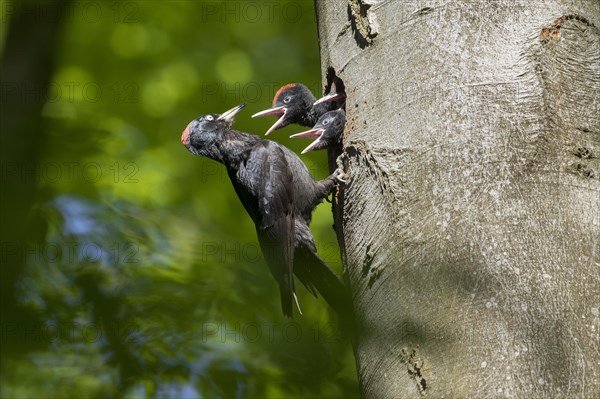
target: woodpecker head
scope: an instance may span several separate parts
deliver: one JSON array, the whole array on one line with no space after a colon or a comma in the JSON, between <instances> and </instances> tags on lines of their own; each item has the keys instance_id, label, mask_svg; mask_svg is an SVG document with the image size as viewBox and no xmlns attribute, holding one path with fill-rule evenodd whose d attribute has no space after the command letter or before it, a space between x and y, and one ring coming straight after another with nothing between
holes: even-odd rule
<instances>
[{"instance_id":1,"label":"woodpecker head","mask_svg":"<svg viewBox=\"0 0 600 399\"><path fill-rule=\"evenodd\" d=\"M310 111L315 100L314 96L306 86L302 84L291 83L282 87L275 93L272 108L253 114L251 118L272 115L280 117L269 129L266 133L266 136L275 130L285 127L291 123L296 123L305 115Z\"/></svg>"},{"instance_id":2,"label":"woodpecker head","mask_svg":"<svg viewBox=\"0 0 600 399\"><path fill-rule=\"evenodd\" d=\"M216 145L218 141L222 139L223 133L230 130L234 120L234 116L247 105L243 103L221 114L206 114L195 119L188 124L182 133L181 138L182 144L193 154L199 156L206 156L214 159L217 150Z\"/></svg>"},{"instance_id":3,"label":"woodpecker head","mask_svg":"<svg viewBox=\"0 0 600 399\"><path fill-rule=\"evenodd\" d=\"M294 138L310 138L315 139L311 144L302 151L302 154L311 151L327 148L339 142L341 142L345 125L345 112L341 109L330 111L321 116L320 118L312 129L290 136Z\"/></svg>"}]
</instances>

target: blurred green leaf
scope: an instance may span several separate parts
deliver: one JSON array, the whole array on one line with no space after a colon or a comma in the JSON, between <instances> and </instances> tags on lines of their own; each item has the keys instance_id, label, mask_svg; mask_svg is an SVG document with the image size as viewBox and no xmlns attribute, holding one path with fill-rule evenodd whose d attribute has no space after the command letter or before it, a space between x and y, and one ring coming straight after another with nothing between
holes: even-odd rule
<instances>
[{"instance_id":1,"label":"blurred green leaf","mask_svg":"<svg viewBox=\"0 0 600 399\"><path fill-rule=\"evenodd\" d=\"M275 89L288 82L303 82L316 92L322 87L313 1L255 2L230 1L116 2L71 2L43 112L45 142L39 163L17 165L43 195L32 213L26 265L18 285L19 302L38 316L28 324L3 324L3 342L18 342L28 349L20 356L3 356L0 396L9 398L80 397L273 397L357 397L358 391L351 345L336 329L334 317L324 301L298 289L304 315L289 321L281 315L278 290L260 253L253 224L236 197L223 167L210 160L192 157L178 141L187 122L201 114L221 112L246 100L250 108L238 116L235 128L262 136L273 120L251 119L251 113L270 106ZM315 213L312 227L321 256L342 272L329 203L323 203ZM325 153L303 157L315 177L327 176ZM299 152L305 144L286 138L300 128L289 127L271 137ZM5 41L4 26L0 38Z\"/></svg>"}]
</instances>

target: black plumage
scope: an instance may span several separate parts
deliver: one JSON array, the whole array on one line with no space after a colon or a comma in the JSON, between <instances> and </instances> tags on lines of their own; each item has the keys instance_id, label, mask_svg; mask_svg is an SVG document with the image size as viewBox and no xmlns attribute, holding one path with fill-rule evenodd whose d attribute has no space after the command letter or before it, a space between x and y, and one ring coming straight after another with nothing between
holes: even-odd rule
<instances>
[{"instance_id":1,"label":"black plumage","mask_svg":"<svg viewBox=\"0 0 600 399\"><path fill-rule=\"evenodd\" d=\"M210 114L199 117L188 124L182 135L181 141L191 153L198 156L205 156L224 164L237 195L255 224L259 243L264 256L272 274L279 285L283 314L292 317L293 301L297 301L292 273L296 276L314 296L317 289L337 312L348 306L346 291L335 273L317 256L314 241L309 226L314 208L332 192L338 181L338 172L321 181L315 181L302 161L291 151L278 143L232 129L233 116L243 108L243 104L222 114Z\"/></svg>"},{"instance_id":2,"label":"black plumage","mask_svg":"<svg viewBox=\"0 0 600 399\"><path fill-rule=\"evenodd\" d=\"M252 117L268 116L269 115L279 116L279 119L266 131L266 136L275 130L285 127L290 124L297 124L309 127L313 127L320 117L327 112L341 107L345 98L345 93L334 93L318 100L305 85L297 83L293 83L281 87L275 94L272 107L266 110L256 113Z\"/></svg>"},{"instance_id":3,"label":"black plumage","mask_svg":"<svg viewBox=\"0 0 600 399\"><path fill-rule=\"evenodd\" d=\"M322 115L316 123L311 129L295 134L289 137L296 138L311 138L315 140L312 143L302 151L302 154L311 151L323 149L331 149L335 147L341 147L342 143L343 135L345 124L345 111L339 108L338 110L330 111Z\"/></svg>"}]
</instances>

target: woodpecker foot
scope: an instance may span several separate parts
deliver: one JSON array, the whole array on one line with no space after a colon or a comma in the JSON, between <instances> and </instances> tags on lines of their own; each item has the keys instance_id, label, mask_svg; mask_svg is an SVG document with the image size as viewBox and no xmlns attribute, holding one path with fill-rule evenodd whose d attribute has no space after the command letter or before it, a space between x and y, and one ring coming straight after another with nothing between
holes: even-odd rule
<instances>
[{"instance_id":1,"label":"woodpecker foot","mask_svg":"<svg viewBox=\"0 0 600 399\"><path fill-rule=\"evenodd\" d=\"M337 168L333 173L335 180L344 184L348 184L350 176L345 172L344 161L347 157L348 156L344 153L343 153L339 156L338 156L336 160Z\"/></svg>"},{"instance_id":2,"label":"woodpecker foot","mask_svg":"<svg viewBox=\"0 0 600 399\"><path fill-rule=\"evenodd\" d=\"M339 168L335 170L333 176L335 180L344 184L347 184L349 181L349 176L340 168Z\"/></svg>"}]
</instances>

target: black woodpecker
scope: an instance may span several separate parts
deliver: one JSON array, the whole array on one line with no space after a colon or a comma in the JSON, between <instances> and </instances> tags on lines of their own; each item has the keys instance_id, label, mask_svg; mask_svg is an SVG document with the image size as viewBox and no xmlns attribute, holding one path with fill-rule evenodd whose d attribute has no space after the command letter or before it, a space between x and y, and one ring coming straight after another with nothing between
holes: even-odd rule
<instances>
[{"instance_id":1,"label":"black woodpecker","mask_svg":"<svg viewBox=\"0 0 600 399\"><path fill-rule=\"evenodd\" d=\"M224 164L237 195L255 224L258 240L271 273L279 285L283 314L292 318L294 301L300 310L295 292L293 273L314 296L317 290L338 313L346 315L351 304L349 294L333 270L317 256L315 244L309 226L314 208L334 190L344 173L337 171L322 181L315 181L304 164L295 153L278 143L232 129L233 118L246 104L242 104L221 114L209 114L198 117L189 123L182 133L181 142L194 155L207 157Z\"/></svg>"}]
</instances>

